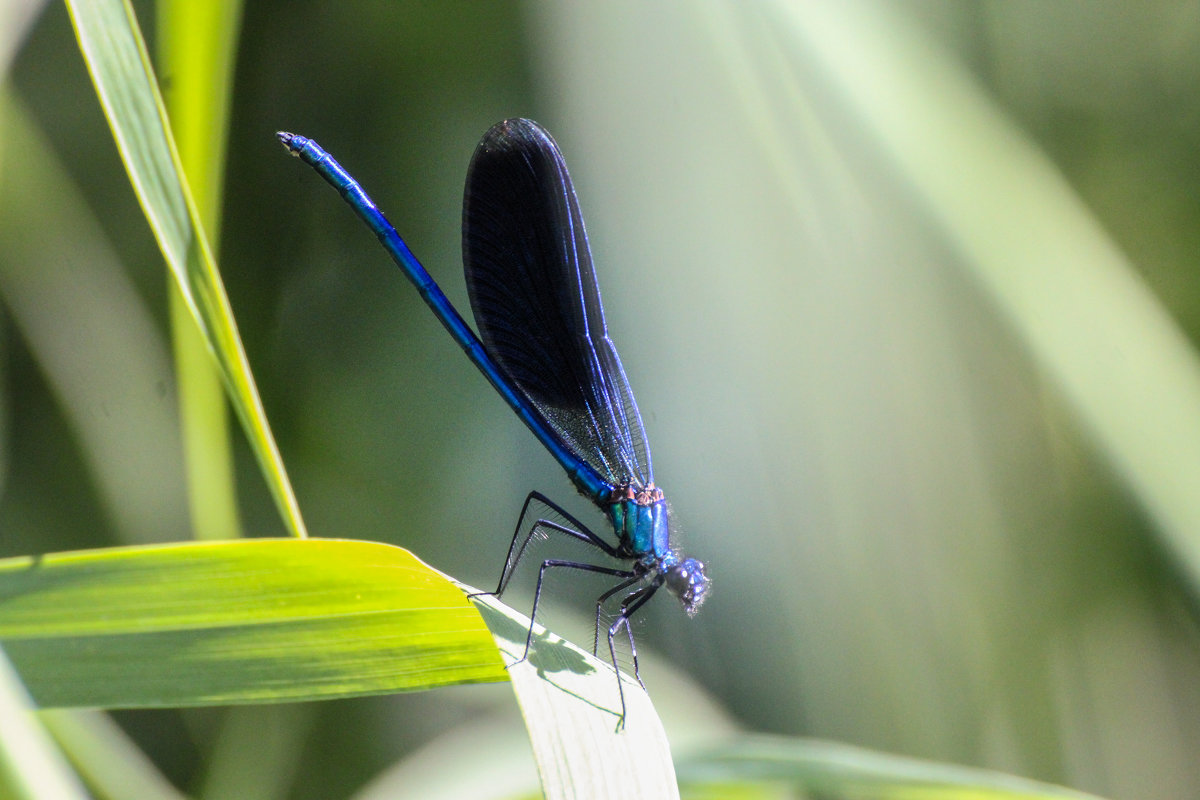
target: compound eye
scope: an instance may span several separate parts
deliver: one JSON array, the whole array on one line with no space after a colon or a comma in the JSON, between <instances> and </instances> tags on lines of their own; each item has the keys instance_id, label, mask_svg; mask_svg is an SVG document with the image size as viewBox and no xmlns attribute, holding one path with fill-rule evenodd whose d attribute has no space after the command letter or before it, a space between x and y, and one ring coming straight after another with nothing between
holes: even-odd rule
<instances>
[{"instance_id":1,"label":"compound eye","mask_svg":"<svg viewBox=\"0 0 1200 800\"><path fill-rule=\"evenodd\" d=\"M711 582L705 573L705 565L696 559L688 558L669 569L666 576L666 585L669 591L680 599L686 613L690 616L695 614L705 599Z\"/></svg>"}]
</instances>

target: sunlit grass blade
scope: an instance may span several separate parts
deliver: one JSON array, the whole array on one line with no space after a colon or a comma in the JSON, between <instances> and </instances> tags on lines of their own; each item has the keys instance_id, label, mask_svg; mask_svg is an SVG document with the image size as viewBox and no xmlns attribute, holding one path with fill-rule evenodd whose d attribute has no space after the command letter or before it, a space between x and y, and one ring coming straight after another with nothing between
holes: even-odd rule
<instances>
[{"instance_id":1,"label":"sunlit grass blade","mask_svg":"<svg viewBox=\"0 0 1200 800\"><path fill-rule=\"evenodd\" d=\"M624 676L628 713L623 731L615 734L619 705L613 673L605 663L537 627L531 658L505 671L523 652L528 619L491 598L478 599L478 613L455 585L399 547L359 541L280 539L178 544L65 553L0 561L0 637L36 702L43 707L162 707L307 700L417 690L461 683L503 681L511 676L532 739L547 798L570 797L574 786L595 785L598 797L675 797L674 773L666 738L649 699L635 682Z\"/></svg>"},{"instance_id":2,"label":"sunlit grass blade","mask_svg":"<svg viewBox=\"0 0 1200 800\"><path fill-rule=\"evenodd\" d=\"M402 549L358 541L282 539L195 543L78 552L0 560L0 638L38 706L161 707L300 700L417 690L462 683L507 679L491 636L459 589Z\"/></svg>"},{"instance_id":3,"label":"sunlit grass blade","mask_svg":"<svg viewBox=\"0 0 1200 800\"><path fill-rule=\"evenodd\" d=\"M213 0L201 4L184 0L159 0L156 7L159 70L167 79L162 90L188 186L213 250L218 251L230 103L241 10L240 0ZM239 534L233 455L228 426L228 412L218 370L179 290L170 292L171 325L189 491L192 528L196 539L227 539Z\"/></svg>"},{"instance_id":4,"label":"sunlit grass blade","mask_svg":"<svg viewBox=\"0 0 1200 800\"><path fill-rule=\"evenodd\" d=\"M17 800L54 797L69 800L89 797L83 787L32 712L30 702L25 690L11 666L4 651L0 649L0 796Z\"/></svg>"},{"instance_id":5,"label":"sunlit grass blade","mask_svg":"<svg viewBox=\"0 0 1200 800\"><path fill-rule=\"evenodd\" d=\"M67 1L79 43L132 184L168 265L219 366L222 378L286 524L294 536L305 536L303 522L264 412L210 248L188 193L143 42L131 9L119 0L93 0L89 2Z\"/></svg>"},{"instance_id":6,"label":"sunlit grass blade","mask_svg":"<svg viewBox=\"0 0 1200 800\"><path fill-rule=\"evenodd\" d=\"M545 631L540 625L535 628L534 648L527 662L515 663L524 650L528 619L491 598L479 597L480 610L502 650L534 749L534 764L528 764L528 747L512 737L519 732L516 721L498 713L478 712L423 747L406 754L355 794L353 800L378 800L399 796L453 798L577 797L581 786L590 788L586 797L676 797L674 769L657 711L664 705L684 704L686 716L677 724L675 744L698 738L714 742L714 710L686 679L672 673L666 663L642 662L653 677L654 707L638 684L625 675L623 688L631 710L621 734L613 733L619 707L614 676L609 664ZM476 753L469 772L446 768L461 762L461 752ZM533 793L538 778L530 767L537 766L545 795ZM661 715L669 720L670 708Z\"/></svg>"},{"instance_id":7,"label":"sunlit grass blade","mask_svg":"<svg viewBox=\"0 0 1200 800\"><path fill-rule=\"evenodd\" d=\"M221 200L223 194L230 100L242 5L239 0L214 0L203 4L183 0L160 0L156 3L161 71L169 78L163 92L179 154L193 199L212 243L219 240Z\"/></svg>"},{"instance_id":8,"label":"sunlit grass blade","mask_svg":"<svg viewBox=\"0 0 1200 800\"><path fill-rule=\"evenodd\" d=\"M863 15L855 4L775 4L770 4L783 45L816 63L864 141L871 141L961 257L964 264L1071 406L1080 425L1150 513L1170 550L1186 569L1193 593L1200 589L1200 368L1195 350L1116 244L1053 164L937 46L882 5Z\"/></svg>"},{"instance_id":9,"label":"sunlit grass blade","mask_svg":"<svg viewBox=\"0 0 1200 800\"><path fill-rule=\"evenodd\" d=\"M848 800L1099 800L1096 796L993 771L889 755L835 742L762 736L746 736L707 753L690 758L680 765L681 777L688 789L686 797L727 796L706 793L704 786L732 786L754 782L783 785L810 795Z\"/></svg>"},{"instance_id":10,"label":"sunlit grass blade","mask_svg":"<svg viewBox=\"0 0 1200 800\"><path fill-rule=\"evenodd\" d=\"M531 739L545 797L550 800L580 797L580 787L587 787L586 797L596 798L668 800L678 795L673 763L663 727L646 692L630 676L622 675L627 712L623 729L615 733L620 707L616 683L610 664L536 626L533 649L526 661L515 663L523 655L530 620L488 596L477 597L478 606L504 657Z\"/></svg>"}]
</instances>

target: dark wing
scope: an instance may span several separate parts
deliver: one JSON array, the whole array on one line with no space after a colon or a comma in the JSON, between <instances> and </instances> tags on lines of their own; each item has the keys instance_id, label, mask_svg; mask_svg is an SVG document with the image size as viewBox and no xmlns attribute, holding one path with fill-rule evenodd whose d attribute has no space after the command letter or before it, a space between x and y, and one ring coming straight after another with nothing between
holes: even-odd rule
<instances>
[{"instance_id":1,"label":"dark wing","mask_svg":"<svg viewBox=\"0 0 1200 800\"><path fill-rule=\"evenodd\" d=\"M514 119L498 123L485 134L475 152L468 173L464 200L463 237L465 277L476 322L484 347L570 450L614 485L646 486L653 481L651 458L640 415L615 347L609 338L580 209L562 154L549 134L532 120Z\"/></svg>"}]
</instances>

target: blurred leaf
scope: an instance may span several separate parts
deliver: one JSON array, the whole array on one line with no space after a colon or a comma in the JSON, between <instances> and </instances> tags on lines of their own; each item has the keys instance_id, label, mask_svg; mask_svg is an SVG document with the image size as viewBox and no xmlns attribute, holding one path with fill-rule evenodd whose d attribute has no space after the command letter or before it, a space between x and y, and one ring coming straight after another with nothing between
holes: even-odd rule
<instances>
[{"instance_id":1,"label":"blurred leaf","mask_svg":"<svg viewBox=\"0 0 1200 800\"><path fill-rule=\"evenodd\" d=\"M504 680L506 675L479 617L457 588L402 549L380 544L332 540L254 540L110 549L10 559L0 562L0 638L39 706L158 707L302 700L415 690L460 683Z\"/></svg>"},{"instance_id":2,"label":"blurred leaf","mask_svg":"<svg viewBox=\"0 0 1200 800\"><path fill-rule=\"evenodd\" d=\"M521 719L494 706L473 705L471 713L449 730L405 753L355 791L347 800L394 800L401 797L420 798L424 800L458 800L469 797L475 800L513 800L526 796L540 798L538 776ZM463 753L472 753L471 770L460 769Z\"/></svg>"},{"instance_id":3,"label":"blurred leaf","mask_svg":"<svg viewBox=\"0 0 1200 800\"><path fill-rule=\"evenodd\" d=\"M254 383L219 274L186 187L142 39L131 9L117 0L68 1L79 44L136 193L165 258L219 366L228 391L278 507L293 536L304 537L304 525Z\"/></svg>"},{"instance_id":4,"label":"blurred leaf","mask_svg":"<svg viewBox=\"0 0 1200 800\"><path fill-rule=\"evenodd\" d=\"M29 0L25 2L10 2L0 3L0 76L7 78L10 66L13 58L23 43L29 29L38 17L45 0Z\"/></svg>"},{"instance_id":5,"label":"blurred leaf","mask_svg":"<svg viewBox=\"0 0 1200 800\"><path fill-rule=\"evenodd\" d=\"M232 707L223 714L201 777L189 784L193 796L199 798L288 798L288 789L296 784L298 771L306 760L306 745L315 733L314 724L322 713L312 704L276 704Z\"/></svg>"},{"instance_id":6,"label":"blurred leaf","mask_svg":"<svg viewBox=\"0 0 1200 800\"><path fill-rule=\"evenodd\" d=\"M1169 549L1188 570L1193 594L1200 588L1200 379L1200 357L1114 241L1043 152L933 42L883 4L774 4L770 7L787 47L806 53L820 67L864 137L869 137L966 261L974 277L1075 410L1080 424L1153 516Z\"/></svg>"},{"instance_id":7,"label":"blurred leaf","mask_svg":"<svg viewBox=\"0 0 1200 800\"><path fill-rule=\"evenodd\" d=\"M1029 799L1097 800L1096 796L1001 773L878 753L848 745L814 740L759 736L747 736L706 754L689 758L681 767L682 778L689 787L685 797L709 797L703 787L707 784L736 784L750 781L786 784L824 798L852 800L977 800Z\"/></svg>"},{"instance_id":8,"label":"blurred leaf","mask_svg":"<svg viewBox=\"0 0 1200 800\"><path fill-rule=\"evenodd\" d=\"M27 695L3 650L0 650L0 797L22 800L37 798L86 798L88 795L34 715Z\"/></svg>"},{"instance_id":9,"label":"blurred leaf","mask_svg":"<svg viewBox=\"0 0 1200 800\"><path fill-rule=\"evenodd\" d=\"M179 469L178 424L169 387L162 383L171 371L164 340L148 308L112 250L99 221L23 103L6 91L0 91L0 140L9 156L0 161L0 181L6 189L0 196L0 296L69 423L116 535L129 544L186 537L185 496ZM62 219L71 219L71 236L62 235ZM110 407L121 407L124 413L106 413Z\"/></svg>"},{"instance_id":10,"label":"blurred leaf","mask_svg":"<svg viewBox=\"0 0 1200 800\"><path fill-rule=\"evenodd\" d=\"M141 751L124 730L108 715L98 711L74 709L41 711L38 715L98 797L109 798L137 798L141 800L182 800L185 796L166 779L145 753Z\"/></svg>"}]
</instances>

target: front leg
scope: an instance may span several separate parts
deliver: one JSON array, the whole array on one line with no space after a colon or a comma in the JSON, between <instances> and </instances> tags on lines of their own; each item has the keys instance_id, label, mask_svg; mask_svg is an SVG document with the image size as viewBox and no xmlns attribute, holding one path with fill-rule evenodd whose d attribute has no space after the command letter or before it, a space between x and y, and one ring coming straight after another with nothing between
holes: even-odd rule
<instances>
[{"instance_id":1,"label":"front leg","mask_svg":"<svg viewBox=\"0 0 1200 800\"><path fill-rule=\"evenodd\" d=\"M622 600L620 613L609 629L608 634L609 647L614 669L617 669L615 650L615 635L622 625L626 631L631 650L633 668L635 676L642 688L646 688L644 682L641 681L635 642L629 620L656 592L661 585L661 580L637 589Z\"/></svg>"},{"instance_id":2,"label":"front leg","mask_svg":"<svg viewBox=\"0 0 1200 800\"><path fill-rule=\"evenodd\" d=\"M533 628L541 595L545 574L549 568L563 567L624 578L634 578L634 573L630 571L577 562L553 559L544 561L539 570L539 574L535 590L534 600L530 615L530 624L523 656L515 663L519 663L528 658L533 636Z\"/></svg>"},{"instance_id":3,"label":"front leg","mask_svg":"<svg viewBox=\"0 0 1200 800\"><path fill-rule=\"evenodd\" d=\"M618 584L605 592L596 599L596 623L594 633L593 654L598 656L598 646L602 625L603 605L610 597L623 591L639 581L643 576L635 571L633 575L629 579Z\"/></svg>"},{"instance_id":4,"label":"front leg","mask_svg":"<svg viewBox=\"0 0 1200 800\"><path fill-rule=\"evenodd\" d=\"M581 541L613 557L617 557L617 551L610 545L571 515L539 492L533 491L526 498L522 507L500 578L494 592L478 592L467 598L488 594L499 597L503 594L530 542L540 532L556 533ZM534 521L527 531L523 534L527 519L531 514L531 506L540 506L561 517L567 525L540 517Z\"/></svg>"}]
</instances>

